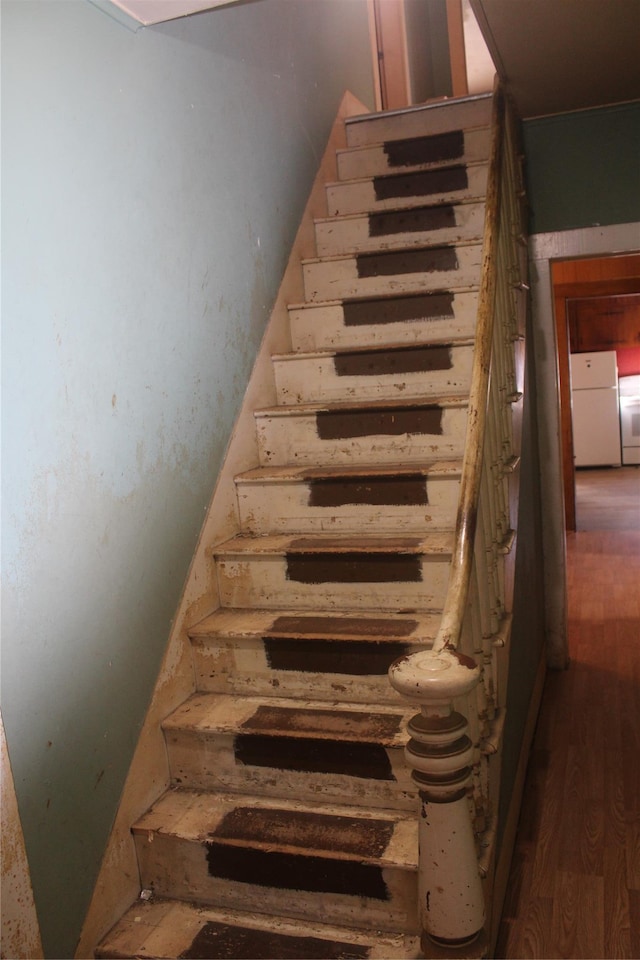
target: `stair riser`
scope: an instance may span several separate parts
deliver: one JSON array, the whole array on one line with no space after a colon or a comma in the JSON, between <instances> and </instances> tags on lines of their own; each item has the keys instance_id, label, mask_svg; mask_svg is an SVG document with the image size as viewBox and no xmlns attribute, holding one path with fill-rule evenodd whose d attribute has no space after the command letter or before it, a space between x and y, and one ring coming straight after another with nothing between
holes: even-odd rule
<instances>
[{"instance_id":1,"label":"stair riser","mask_svg":"<svg viewBox=\"0 0 640 960\"><path fill-rule=\"evenodd\" d=\"M448 131L480 126L489 124L491 119L492 101L491 97L484 97L479 99L456 102L444 102L440 105L431 105L394 114L379 115L346 123L347 146L352 147L382 143L386 141L439 134Z\"/></svg>"},{"instance_id":2,"label":"stair riser","mask_svg":"<svg viewBox=\"0 0 640 960\"><path fill-rule=\"evenodd\" d=\"M333 304L322 304L289 310L293 348L298 351L312 351L318 349L342 348L421 343L441 339L474 336L478 296L476 292L451 294L444 306L429 305L435 298L415 302L413 309L409 309L410 319L405 319L407 308L400 312L405 303L412 307L414 300L382 301L358 306L360 315L353 316L353 305Z\"/></svg>"},{"instance_id":3,"label":"stair riser","mask_svg":"<svg viewBox=\"0 0 640 960\"><path fill-rule=\"evenodd\" d=\"M352 896L330 891L308 891L288 887L296 873L297 861L277 854L262 854L231 847L227 848L160 834L135 837L143 887L153 887L157 896L196 901L225 908L238 909L261 914L280 914L285 898L289 916L333 923L343 923L363 928L377 925L395 932L413 932L416 926L415 907L417 901L416 874L412 872L334 861L318 864L318 871L326 869L328 884L346 882L351 872L362 893L356 888ZM238 861L246 858L248 870L256 858L254 873L265 867L283 886L265 886L225 878L227 873L234 875L234 856ZM312 871L315 863L300 864L299 872Z\"/></svg>"},{"instance_id":4,"label":"stair riser","mask_svg":"<svg viewBox=\"0 0 640 960\"><path fill-rule=\"evenodd\" d=\"M481 255L481 244L467 246L435 248L382 255L382 257L396 256L393 275L376 272L368 276L365 272L372 269L368 260L369 255L332 260L306 262L303 267L305 298L309 302L381 296L389 293L396 294L430 292L448 289L477 286L480 277Z\"/></svg>"},{"instance_id":5,"label":"stair riser","mask_svg":"<svg viewBox=\"0 0 640 960\"><path fill-rule=\"evenodd\" d=\"M377 434L361 437L347 436L324 440L319 434L318 422L315 415L289 417L267 415L256 418L261 465L309 464L342 465L409 463L416 463L438 459L454 459L462 456L467 420L467 407L452 408L442 410L441 433L426 433L410 432L394 436Z\"/></svg>"},{"instance_id":6,"label":"stair riser","mask_svg":"<svg viewBox=\"0 0 640 960\"><path fill-rule=\"evenodd\" d=\"M450 144L444 149L428 150L423 154L418 146L414 158L410 157L411 149L405 152L405 156L400 163L394 156L393 148L385 150L384 144L339 151L337 157L338 179L348 180L413 170L425 169L448 162L460 162L467 163L485 160L489 157L490 143L490 130L488 126L461 131L460 144Z\"/></svg>"},{"instance_id":7,"label":"stair riser","mask_svg":"<svg viewBox=\"0 0 640 960\"><path fill-rule=\"evenodd\" d=\"M242 530L252 534L275 532L289 533L306 532L328 532L344 534L374 533L411 533L419 536L430 528L439 529L452 528L455 522L460 479L454 477L430 480L420 479L414 482L416 499L424 491L420 504L402 503L407 494L401 482L398 486L394 504L394 489L392 483L384 498L388 501L382 504L351 503L337 504L341 492L338 487L332 504L324 506L316 505L322 497L331 497L333 490L308 483L240 483L237 488ZM344 496L355 498L346 486Z\"/></svg>"},{"instance_id":8,"label":"stair riser","mask_svg":"<svg viewBox=\"0 0 640 960\"><path fill-rule=\"evenodd\" d=\"M349 356L298 357L291 355L286 358L273 360L279 404L292 404L349 400L381 400L413 397L420 398L439 395L463 395L469 392L473 354L472 345L426 350L417 350ZM398 372L383 372L393 367L394 356ZM405 369L411 365L424 369Z\"/></svg>"},{"instance_id":9,"label":"stair riser","mask_svg":"<svg viewBox=\"0 0 640 960\"><path fill-rule=\"evenodd\" d=\"M400 175L382 178L385 182L382 186L379 179L366 179L331 184L326 187L328 216L332 217L380 211L405 210L426 205L480 199L486 194L488 168L486 164L474 164L460 170L452 170L445 176L445 169L411 175L415 182L407 186L402 196L393 195L400 184ZM430 174L431 183L421 182L420 178L426 179ZM398 185L392 181L397 177Z\"/></svg>"},{"instance_id":10,"label":"stair riser","mask_svg":"<svg viewBox=\"0 0 640 960\"><path fill-rule=\"evenodd\" d=\"M390 565L388 576L416 577L412 580L404 579L398 582L365 582L355 579L351 582L299 582L292 579L291 560L287 563L286 558L258 556L239 559L221 557L216 564L221 605L228 607L315 609L324 610L374 609L399 610L405 609L440 610L444 601L449 569L449 558L431 559L410 556ZM322 569L316 573L312 566L308 576L326 576ZM354 572L354 578L362 575L358 572ZM332 563L323 559L322 564Z\"/></svg>"},{"instance_id":11,"label":"stair riser","mask_svg":"<svg viewBox=\"0 0 640 960\"><path fill-rule=\"evenodd\" d=\"M237 695L306 698L311 688L316 700L345 700L351 703L398 703L398 696L390 685L386 672L374 674L365 671L373 669L380 670L380 663L387 659L389 667L396 657L424 649L424 645L399 643L386 645L387 649L370 656L366 650L362 654L362 673L316 672L312 669L314 660L309 656L309 667L292 669L278 669L273 667L274 658L272 649L260 636L252 639L235 638L200 641L193 644L194 665L198 690L215 693L229 693ZM335 654L335 671L340 670L340 654ZM325 641L324 645L330 653L335 644ZM307 647L302 641L299 645L302 658ZM363 647L363 643L355 642L350 646ZM375 660L375 668L369 664L370 658ZM297 664L299 657L292 661Z\"/></svg>"},{"instance_id":12,"label":"stair riser","mask_svg":"<svg viewBox=\"0 0 640 960\"><path fill-rule=\"evenodd\" d=\"M362 752L358 750L355 760L342 768L355 769L357 763L361 775L356 776L331 771L333 754L327 759L323 756L324 742L305 739L292 755L280 737L254 738L246 749L244 742L239 745L232 734L212 734L209 738L192 732L171 730L165 733L172 780L180 786L199 790L228 791L275 798L295 798L301 801L333 801L366 808L370 807L409 810L416 810L416 791L401 748L374 746L360 759ZM310 761L322 769L308 770ZM236 760L236 751L245 761ZM247 749L254 755L248 756Z\"/></svg>"},{"instance_id":13,"label":"stair riser","mask_svg":"<svg viewBox=\"0 0 640 960\"><path fill-rule=\"evenodd\" d=\"M452 206L446 205L423 211L414 209L392 214L394 218L374 216L351 217L337 220L326 220L315 222L317 256L333 256L357 252L399 248L430 243L451 243L482 238L484 219L484 203L470 203Z\"/></svg>"}]
</instances>

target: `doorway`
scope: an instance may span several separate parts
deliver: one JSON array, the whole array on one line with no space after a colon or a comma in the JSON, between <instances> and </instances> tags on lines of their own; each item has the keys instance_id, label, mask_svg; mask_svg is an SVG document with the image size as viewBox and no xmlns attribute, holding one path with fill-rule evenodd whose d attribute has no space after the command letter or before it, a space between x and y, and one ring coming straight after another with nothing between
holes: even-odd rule
<instances>
[{"instance_id":1,"label":"doorway","mask_svg":"<svg viewBox=\"0 0 640 960\"><path fill-rule=\"evenodd\" d=\"M576 499L576 475L574 460L571 403L570 354L576 352L614 350L626 374L640 373L640 253L616 256L561 260L553 261L551 266L558 358L562 463L566 530L577 530Z\"/></svg>"}]
</instances>

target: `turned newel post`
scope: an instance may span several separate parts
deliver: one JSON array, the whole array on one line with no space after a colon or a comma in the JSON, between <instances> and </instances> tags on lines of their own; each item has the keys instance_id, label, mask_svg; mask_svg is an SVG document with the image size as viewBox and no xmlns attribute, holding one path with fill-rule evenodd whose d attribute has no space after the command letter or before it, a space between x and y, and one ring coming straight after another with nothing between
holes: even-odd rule
<instances>
[{"instance_id":1,"label":"turned newel post","mask_svg":"<svg viewBox=\"0 0 640 960\"><path fill-rule=\"evenodd\" d=\"M406 757L413 770L412 776L419 788L421 807L419 830L419 902L423 933L423 951L429 952L429 942L448 947L462 947L475 941L484 925L484 901L467 794L472 775L473 745L467 734L467 719L453 710L452 699L465 695L476 686L480 678L480 670L472 659L454 650L443 649L439 651L424 651L396 661L388 671L392 685L405 698L420 705L421 711L409 723L410 740L406 748Z\"/></svg>"}]
</instances>

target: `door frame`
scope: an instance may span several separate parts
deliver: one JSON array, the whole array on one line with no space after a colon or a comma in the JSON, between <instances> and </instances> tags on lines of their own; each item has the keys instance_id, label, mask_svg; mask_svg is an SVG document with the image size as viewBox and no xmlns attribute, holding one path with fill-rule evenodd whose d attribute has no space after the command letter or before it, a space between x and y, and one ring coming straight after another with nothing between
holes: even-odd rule
<instances>
[{"instance_id":1,"label":"door frame","mask_svg":"<svg viewBox=\"0 0 640 960\"><path fill-rule=\"evenodd\" d=\"M529 242L531 289L534 321L533 344L536 373L537 417L539 426L540 478L543 500L543 532L546 632L549 667L564 668L568 663L566 565L566 534L561 441L558 351L550 264L555 260L637 253L640 249L640 222L630 223L532 235Z\"/></svg>"},{"instance_id":2,"label":"door frame","mask_svg":"<svg viewBox=\"0 0 640 960\"><path fill-rule=\"evenodd\" d=\"M556 260L551 264L551 270L558 356L560 414L560 423L562 443L562 460L565 513L565 523L567 531L575 531L577 526L576 510L575 477L571 410L570 347L568 300L580 297L610 296L640 292L640 255L624 253L604 257L572 258ZM572 275L573 279L567 283L566 274Z\"/></svg>"}]
</instances>

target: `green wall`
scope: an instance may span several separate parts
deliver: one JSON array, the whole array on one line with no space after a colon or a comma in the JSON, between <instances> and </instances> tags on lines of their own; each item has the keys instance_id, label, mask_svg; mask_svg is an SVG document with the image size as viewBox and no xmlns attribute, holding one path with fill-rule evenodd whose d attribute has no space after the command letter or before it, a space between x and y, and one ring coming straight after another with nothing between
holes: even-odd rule
<instances>
[{"instance_id":1,"label":"green wall","mask_svg":"<svg viewBox=\"0 0 640 960\"><path fill-rule=\"evenodd\" d=\"M366 0L268 0L234 5L150 28L131 30L86 0L4 0L2 7L2 379L3 495L2 708L46 956L72 956L201 523L300 217L344 89L374 106Z\"/></svg>"},{"instance_id":2,"label":"green wall","mask_svg":"<svg viewBox=\"0 0 640 960\"><path fill-rule=\"evenodd\" d=\"M640 100L631 103L523 121L523 127L528 195L531 209L530 233L543 233L588 227L640 221Z\"/></svg>"}]
</instances>

